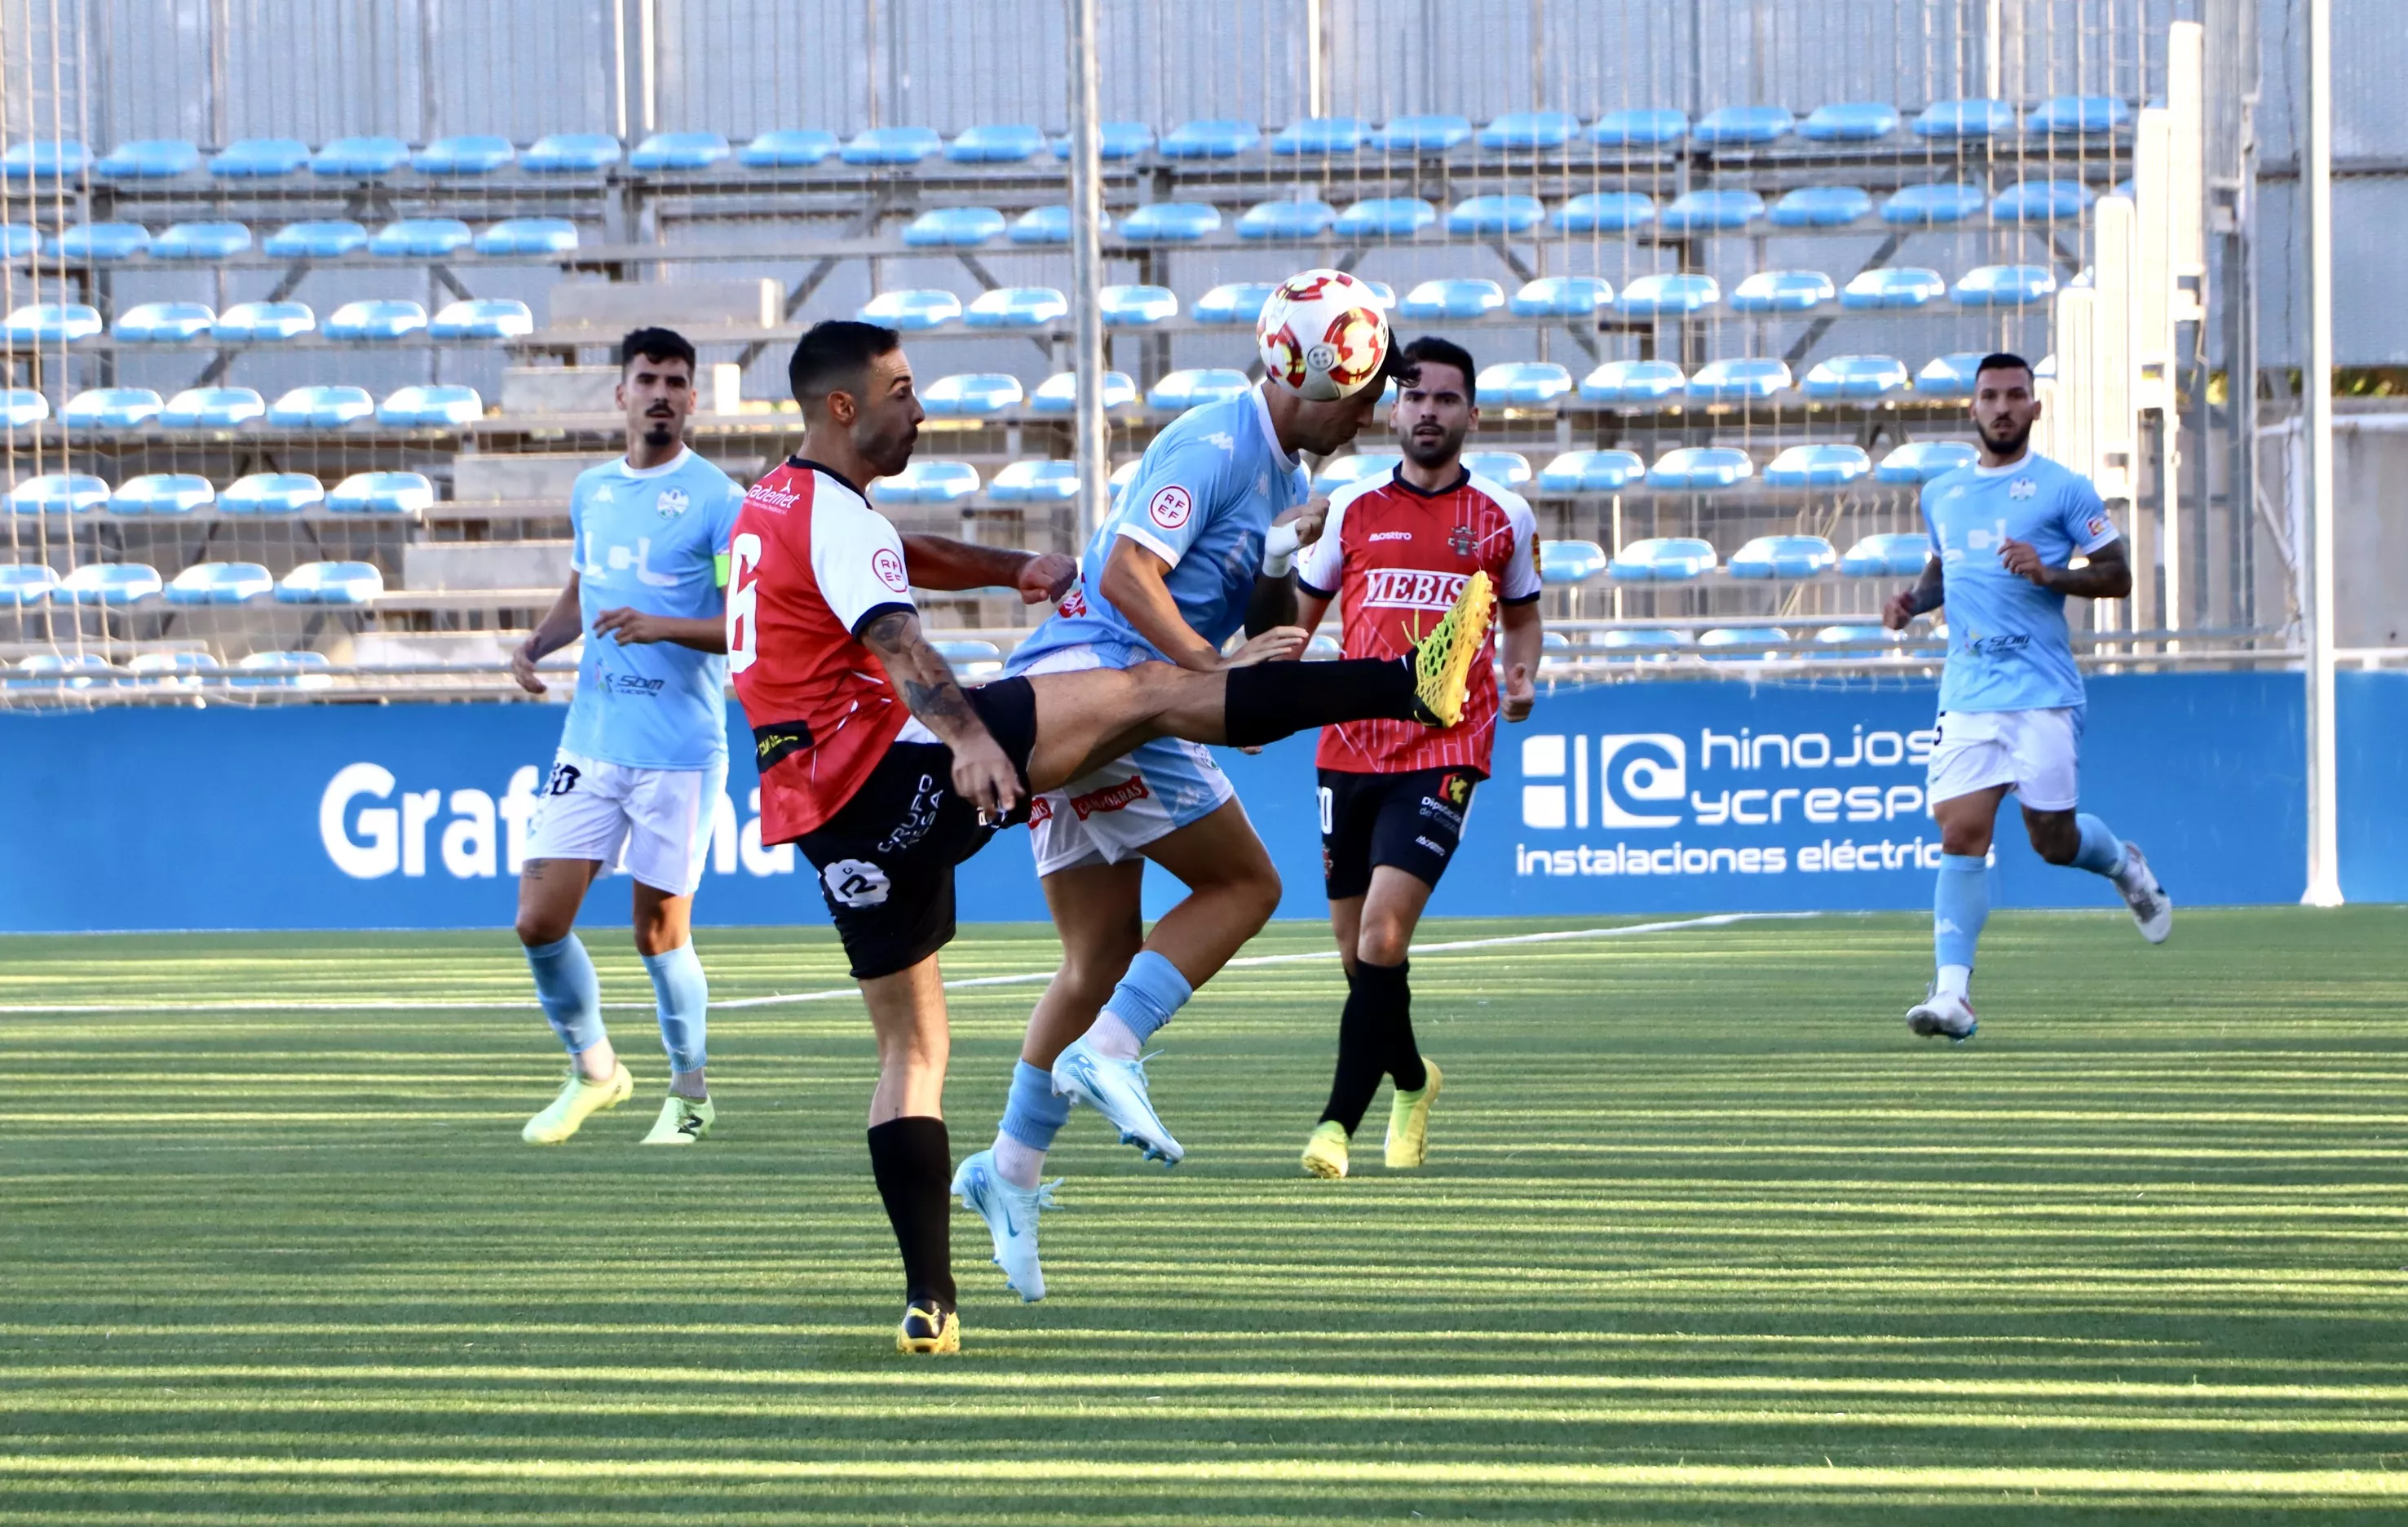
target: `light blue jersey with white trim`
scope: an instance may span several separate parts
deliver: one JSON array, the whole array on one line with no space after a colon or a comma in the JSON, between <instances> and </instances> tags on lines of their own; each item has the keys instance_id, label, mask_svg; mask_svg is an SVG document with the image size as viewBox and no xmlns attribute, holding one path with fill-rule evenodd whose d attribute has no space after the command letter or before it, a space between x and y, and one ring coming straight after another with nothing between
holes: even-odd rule
<instances>
[{"instance_id":1,"label":"light blue jersey with white trim","mask_svg":"<svg viewBox=\"0 0 2408 1527\"><path fill-rule=\"evenodd\" d=\"M1942 560L1949 647L1939 700L1942 712L1986 712L2079 706L2086 699L2063 612L2066 596L2006 570L1999 555L2007 539L2031 544L2044 565L2057 569L2116 540L2118 534L2090 480L2034 453L2003 468L1959 467L1922 489L1921 506L1934 555Z\"/></svg>"}]
</instances>

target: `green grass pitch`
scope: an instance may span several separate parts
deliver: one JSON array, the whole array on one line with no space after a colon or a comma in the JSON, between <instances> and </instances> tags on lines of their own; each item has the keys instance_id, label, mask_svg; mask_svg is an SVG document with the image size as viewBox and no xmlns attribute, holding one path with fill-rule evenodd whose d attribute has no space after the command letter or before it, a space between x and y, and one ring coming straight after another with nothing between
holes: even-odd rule
<instances>
[{"instance_id":1,"label":"green grass pitch","mask_svg":"<svg viewBox=\"0 0 2408 1527\"><path fill-rule=\"evenodd\" d=\"M694 1151L638 1150L666 1076L647 1011L611 1011L638 1095L557 1150L517 1143L559 1064L507 934L0 939L0 1003L106 1005L109 1012L0 1015L0 1520L60 1523L1251 1523L1549 1520L1652 1523L2408 1520L2408 911L2184 912L2172 944L2146 949L2121 915L2000 915L1985 940L1980 1037L1960 1049L1913 1040L1899 1020L1928 972L1928 919L1831 917L1430 955L1415 962L1417 1024L1449 1077L1425 1173L1381 1172L1378 1102L1349 1182L1307 1181L1295 1162L1327 1081L1340 980L1327 962L1227 972L1171 1028L1154 1088L1191 1159L1167 1175L1078 1116L1055 1156L1065 1209L1046 1221L1050 1301L1010 1301L972 1217L953 1220L967 1350L955 1361L897 1358L898 1274L861 1142L872 1051L854 999L713 1016L719 1135ZM989 1139L1033 987L958 991L951 1105L957 1156ZM698 942L718 998L838 987L842 967L824 930L705 931ZM970 929L948 958L953 977L1043 970L1054 947L1045 928ZM650 1001L624 938L589 930L612 1002ZM1279 925L1250 954L1318 948L1326 929ZM1533 924L1453 922L1426 941L1528 931ZM384 1012L267 1005L378 1000Z\"/></svg>"}]
</instances>

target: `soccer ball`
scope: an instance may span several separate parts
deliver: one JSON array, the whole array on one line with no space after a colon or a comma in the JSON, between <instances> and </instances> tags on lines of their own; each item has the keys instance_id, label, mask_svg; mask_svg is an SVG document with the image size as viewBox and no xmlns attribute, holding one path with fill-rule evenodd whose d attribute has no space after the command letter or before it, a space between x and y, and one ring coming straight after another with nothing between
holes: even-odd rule
<instances>
[{"instance_id":1,"label":"soccer ball","mask_svg":"<svg viewBox=\"0 0 2408 1527\"><path fill-rule=\"evenodd\" d=\"M1388 324L1376 296L1364 281L1335 269L1311 269L1287 279L1265 303L1257 326L1258 348L1267 374L1310 401L1332 401L1353 396L1382 373L1391 340Z\"/></svg>"}]
</instances>

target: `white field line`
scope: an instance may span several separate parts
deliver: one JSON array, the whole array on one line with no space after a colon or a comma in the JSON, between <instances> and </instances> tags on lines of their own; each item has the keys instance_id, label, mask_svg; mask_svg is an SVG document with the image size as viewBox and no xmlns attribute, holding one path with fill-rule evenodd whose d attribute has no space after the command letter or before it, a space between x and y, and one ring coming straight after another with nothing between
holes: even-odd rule
<instances>
[{"instance_id":1,"label":"white field line","mask_svg":"<svg viewBox=\"0 0 2408 1527\"><path fill-rule=\"evenodd\" d=\"M533 997L515 1000L224 1001L187 1003L68 1004L0 1004L0 1016L90 1016L269 1011L341 1013L467 1010L524 1010L534 1006ZM1719 914L1685 919L1413 944L1408 953L1414 957L1533 944L1604 939L1722 927L1749 921L1806 919L1824 915L1814 912ZM728 1011L857 998L858 987L849 987L792 994L774 994L710 1002L712 1011ZM1045 983L1055 973L1051 970L950 980L942 985L950 990ZM1335 959L1339 952L1333 949L1231 958L1224 969L1252 968ZM652 1002L604 1003L609 1010L650 1011Z\"/></svg>"}]
</instances>

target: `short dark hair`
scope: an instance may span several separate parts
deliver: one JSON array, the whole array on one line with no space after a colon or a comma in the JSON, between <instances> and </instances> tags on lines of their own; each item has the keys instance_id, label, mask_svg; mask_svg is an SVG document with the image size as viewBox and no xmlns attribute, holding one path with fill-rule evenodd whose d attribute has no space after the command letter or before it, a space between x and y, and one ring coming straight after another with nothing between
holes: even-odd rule
<instances>
[{"instance_id":1,"label":"short dark hair","mask_svg":"<svg viewBox=\"0 0 2408 1527\"><path fill-rule=\"evenodd\" d=\"M1977 379L1982 372L1997 369L2021 369L2036 378L2036 372L2029 362L2018 354L2001 352L1987 354L1978 363L1974 374Z\"/></svg>"},{"instance_id":2,"label":"short dark hair","mask_svg":"<svg viewBox=\"0 0 2408 1527\"><path fill-rule=\"evenodd\" d=\"M1465 348L1442 338L1424 335L1401 348L1397 372L1402 383L1411 384L1418 382L1422 363L1433 362L1456 368L1463 377L1467 402L1476 402L1476 368L1472 356Z\"/></svg>"},{"instance_id":3,"label":"short dark hair","mask_svg":"<svg viewBox=\"0 0 2408 1527\"><path fill-rule=\"evenodd\" d=\"M806 404L849 384L858 385L872 361L897 349L902 339L897 330L881 325L849 320L828 320L816 324L801 337L790 357L788 374L791 394L798 404Z\"/></svg>"},{"instance_id":4,"label":"short dark hair","mask_svg":"<svg viewBox=\"0 0 2408 1527\"><path fill-rule=\"evenodd\" d=\"M630 331L622 340L619 353L619 364L622 374L638 357L661 361L683 361L691 373L698 370L696 352L692 343L680 334L667 328L647 326Z\"/></svg>"}]
</instances>

